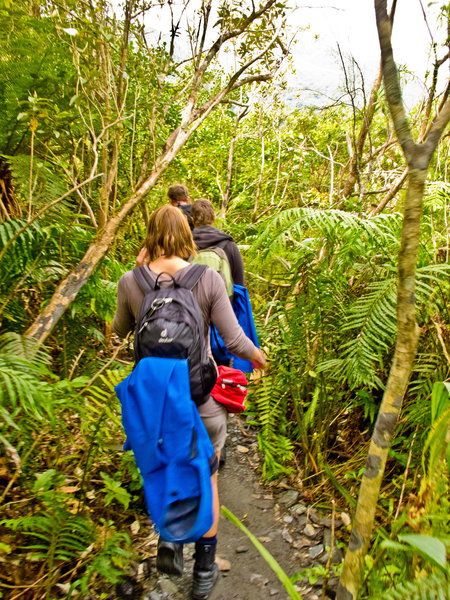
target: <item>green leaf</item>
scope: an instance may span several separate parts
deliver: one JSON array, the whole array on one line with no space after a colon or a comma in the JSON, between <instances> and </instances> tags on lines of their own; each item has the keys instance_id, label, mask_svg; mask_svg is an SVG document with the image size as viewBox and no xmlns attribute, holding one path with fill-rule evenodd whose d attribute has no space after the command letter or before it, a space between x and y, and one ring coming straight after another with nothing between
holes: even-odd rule
<instances>
[{"instance_id":1,"label":"green leaf","mask_svg":"<svg viewBox=\"0 0 450 600\"><path fill-rule=\"evenodd\" d=\"M2 552L6 554L8 554L10 553L12 549L10 545L6 544L7 543L0 542L0 552Z\"/></svg>"},{"instance_id":2,"label":"green leaf","mask_svg":"<svg viewBox=\"0 0 450 600\"><path fill-rule=\"evenodd\" d=\"M404 544L401 544L392 540L383 540L380 545L382 548L389 549L397 551L406 551L410 548Z\"/></svg>"},{"instance_id":3,"label":"green leaf","mask_svg":"<svg viewBox=\"0 0 450 600\"><path fill-rule=\"evenodd\" d=\"M431 536L419 534L403 534L398 536L399 540L407 543L424 558L439 568L444 572L447 572L446 548L440 540Z\"/></svg>"},{"instance_id":4,"label":"green leaf","mask_svg":"<svg viewBox=\"0 0 450 600\"><path fill-rule=\"evenodd\" d=\"M54 481L57 471L54 469L50 469L42 473L38 474L35 482L33 486L33 491L46 490L50 488Z\"/></svg>"},{"instance_id":5,"label":"green leaf","mask_svg":"<svg viewBox=\"0 0 450 600\"><path fill-rule=\"evenodd\" d=\"M274 571L289 594L291 599L296 600L301 600L301 596L294 587L289 577L270 553L257 539L241 522L235 515L224 506L222 506L221 509L222 514L229 520L245 533L272 569Z\"/></svg>"},{"instance_id":6,"label":"green leaf","mask_svg":"<svg viewBox=\"0 0 450 600\"><path fill-rule=\"evenodd\" d=\"M431 401L431 423L434 424L435 422L446 409L450 404L450 383L446 382L436 382L433 386Z\"/></svg>"}]
</instances>

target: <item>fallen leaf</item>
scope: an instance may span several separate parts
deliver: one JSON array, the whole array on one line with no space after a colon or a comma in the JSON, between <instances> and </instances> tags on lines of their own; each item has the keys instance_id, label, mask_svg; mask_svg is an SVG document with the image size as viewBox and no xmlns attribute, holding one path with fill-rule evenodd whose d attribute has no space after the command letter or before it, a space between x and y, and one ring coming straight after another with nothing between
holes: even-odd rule
<instances>
[{"instance_id":1,"label":"fallen leaf","mask_svg":"<svg viewBox=\"0 0 450 600\"><path fill-rule=\"evenodd\" d=\"M63 595L67 595L70 589L71 585L69 582L67 583L57 583L56 586L62 593Z\"/></svg>"},{"instance_id":2,"label":"fallen leaf","mask_svg":"<svg viewBox=\"0 0 450 600\"><path fill-rule=\"evenodd\" d=\"M249 451L249 449L248 448L241 445L237 445L236 447L239 452L244 453L248 453Z\"/></svg>"},{"instance_id":3,"label":"fallen leaf","mask_svg":"<svg viewBox=\"0 0 450 600\"><path fill-rule=\"evenodd\" d=\"M139 532L140 526L140 524L138 520L136 520L131 524L130 529L132 534L135 535Z\"/></svg>"},{"instance_id":4,"label":"fallen leaf","mask_svg":"<svg viewBox=\"0 0 450 600\"><path fill-rule=\"evenodd\" d=\"M278 483L277 482L276 487L289 490L292 489L291 486L286 483L282 481Z\"/></svg>"},{"instance_id":5,"label":"fallen leaf","mask_svg":"<svg viewBox=\"0 0 450 600\"><path fill-rule=\"evenodd\" d=\"M231 563L227 560L220 557L221 556L216 556L215 561L219 569L219 571L230 571L231 567Z\"/></svg>"},{"instance_id":6,"label":"fallen leaf","mask_svg":"<svg viewBox=\"0 0 450 600\"><path fill-rule=\"evenodd\" d=\"M63 486L58 489L63 493L71 494L77 492L79 489L79 485L74 485L76 486Z\"/></svg>"},{"instance_id":7,"label":"fallen leaf","mask_svg":"<svg viewBox=\"0 0 450 600\"><path fill-rule=\"evenodd\" d=\"M351 520L349 515L347 513L343 512L340 515L342 522L345 526L349 526L351 524Z\"/></svg>"},{"instance_id":8,"label":"fallen leaf","mask_svg":"<svg viewBox=\"0 0 450 600\"><path fill-rule=\"evenodd\" d=\"M94 548L95 545L93 544L91 544L81 553L80 558L84 559L85 558L91 553Z\"/></svg>"},{"instance_id":9,"label":"fallen leaf","mask_svg":"<svg viewBox=\"0 0 450 600\"><path fill-rule=\"evenodd\" d=\"M8 456L12 459L18 472L21 473L21 460L19 455L16 449L12 446L4 439L2 441L5 447L6 452Z\"/></svg>"}]
</instances>

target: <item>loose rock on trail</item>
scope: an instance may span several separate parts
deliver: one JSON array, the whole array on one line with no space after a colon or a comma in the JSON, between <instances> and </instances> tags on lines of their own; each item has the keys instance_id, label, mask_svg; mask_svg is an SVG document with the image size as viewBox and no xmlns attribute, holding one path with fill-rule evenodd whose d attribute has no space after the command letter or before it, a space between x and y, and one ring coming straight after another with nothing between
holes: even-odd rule
<instances>
[{"instance_id":1,"label":"loose rock on trail","mask_svg":"<svg viewBox=\"0 0 450 600\"><path fill-rule=\"evenodd\" d=\"M293 488L264 486L260 483L257 469L260 459L255 432L246 432L241 425L241 417L233 414L229 419L226 462L219 472L219 489L220 503L229 509L267 549L290 577L297 572L314 566L339 564L343 558L341 550L335 546L331 529L342 527L342 520L338 518L332 523L331 515L322 516L311 506L302 503L301 494ZM288 600L289 595L270 566L243 532L221 514L218 536L217 559L220 571L219 578L208 600ZM183 577L171 577L158 573L155 566L156 536L146 544L152 546L152 557L137 566L135 576L130 580L139 587L139 595L129 593L122 594L118 589L118 598L142 598L146 600L190 600L194 544L187 544L184 549L185 567ZM294 585L304 600L334 599L338 578L331 573L325 585L321 576L313 583L305 576ZM331 558L328 550L333 546Z\"/></svg>"}]
</instances>

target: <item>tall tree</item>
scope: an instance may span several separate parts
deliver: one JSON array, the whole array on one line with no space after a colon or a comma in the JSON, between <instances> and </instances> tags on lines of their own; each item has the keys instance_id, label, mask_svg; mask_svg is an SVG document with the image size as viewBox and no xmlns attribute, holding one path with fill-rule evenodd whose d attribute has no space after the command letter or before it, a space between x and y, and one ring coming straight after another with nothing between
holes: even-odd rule
<instances>
[{"instance_id":1,"label":"tall tree","mask_svg":"<svg viewBox=\"0 0 450 600\"><path fill-rule=\"evenodd\" d=\"M450 100L446 99L443 105L438 107L437 113L431 124L425 141L416 143L404 108L400 84L391 44L391 25L387 12L387 0L375 0L376 20L382 58L383 80L390 112L396 133L408 166L407 188L398 264L397 311L397 335L394 357L370 445L346 556L337 595L338 600L354 600L357 596L365 556L370 542L380 488L386 462L416 354L419 335L419 328L416 321L414 296L417 253L420 239L420 229L425 181L430 161L440 139L450 119Z\"/></svg>"},{"instance_id":2,"label":"tall tree","mask_svg":"<svg viewBox=\"0 0 450 600\"><path fill-rule=\"evenodd\" d=\"M341 193L344 198L347 198L353 191L355 185L359 178L359 172L362 161L362 155L364 146L375 114L375 110L382 79L382 64L380 63L379 70L373 83L368 103L364 110L363 118L357 139L353 134L351 141L352 145L352 153L350 159L350 167L348 175ZM390 14L391 27L393 25L397 0L393 1Z\"/></svg>"},{"instance_id":3,"label":"tall tree","mask_svg":"<svg viewBox=\"0 0 450 600\"><path fill-rule=\"evenodd\" d=\"M111 177L103 176L101 215L102 228L78 265L58 285L51 299L25 333L40 343L44 342L62 315L105 255L114 240L121 225L152 189L187 141L222 101L244 86L268 81L273 77L287 52L280 33L280 27L285 11L284 5L276 0L266 0L257 5L252 2L245 6L240 2L215 4L212 0L201 3L200 9L188 17L187 43L191 50L191 56L177 65L175 61L175 43L181 33L181 17L172 19L169 49L165 55L165 69L156 75L156 86L162 88L169 78L183 80L175 96L171 97L159 111L153 105L146 150L142 155L138 182L133 192L116 205L114 211L109 210L108 198L112 190L115 172L108 171ZM236 68L223 77L221 86L211 85L211 74L218 61L219 53L234 46L238 59ZM177 122L162 144L155 146L152 139L152 132L158 129L158 120L170 110L177 110ZM125 27L123 32L118 73L119 77L115 99L117 108L124 94L123 83L124 63L128 59L124 48L128 33ZM103 140L111 125L101 118L103 127L100 134ZM112 136L112 156L117 158L117 137ZM100 143L99 136L89 127L95 142ZM129 0L126 5L130 12L134 3ZM207 43L215 33L216 37L212 43ZM187 8L187 2L183 6L182 14ZM118 114L119 121L126 116ZM114 76L114 68L108 74ZM102 162L107 167L108 160Z\"/></svg>"}]
</instances>

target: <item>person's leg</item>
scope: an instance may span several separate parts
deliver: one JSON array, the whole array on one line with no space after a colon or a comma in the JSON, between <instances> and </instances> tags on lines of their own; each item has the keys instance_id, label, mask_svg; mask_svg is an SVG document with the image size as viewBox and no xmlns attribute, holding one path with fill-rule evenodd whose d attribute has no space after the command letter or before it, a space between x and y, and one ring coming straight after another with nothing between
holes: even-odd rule
<instances>
[{"instance_id":1,"label":"person's leg","mask_svg":"<svg viewBox=\"0 0 450 600\"><path fill-rule=\"evenodd\" d=\"M159 571L168 574L182 576L184 566L183 555L183 544L181 543L171 542L167 541L160 537L158 541L157 557L156 566Z\"/></svg>"},{"instance_id":2,"label":"person's leg","mask_svg":"<svg viewBox=\"0 0 450 600\"><path fill-rule=\"evenodd\" d=\"M213 497L213 508L214 520L212 526L209 531L205 533L203 537L208 537L215 536L217 532L220 513L220 506L218 492L218 466L220 462L220 456L226 440L227 432L227 412L225 408L220 414L212 417L201 417L210 438L217 458L217 462L212 473L211 478Z\"/></svg>"},{"instance_id":3,"label":"person's leg","mask_svg":"<svg viewBox=\"0 0 450 600\"><path fill-rule=\"evenodd\" d=\"M215 558L217 542L217 535L220 512L220 507L218 491L218 467L220 456L226 437L227 413L225 412L217 416L202 418L209 435L214 448L217 459L215 471L211 476L211 480L213 496L213 513L214 519L211 528L195 543L194 564L192 595L193 600L207 600L212 589L218 577L218 568L215 562Z\"/></svg>"},{"instance_id":4,"label":"person's leg","mask_svg":"<svg viewBox=\"0 0 450 600\"><path fill-rule=\"evenodd\" d=\"M220 512L217 481L218 473L217 470L211 477L211 481L213 493L213 508L214 520L212 526L195 544L193 580L192 591L192 596L193 600L206 600L208 597L218 577L218 568L215 562L215 558L217 542L217 534Z\"/></svg>"}]
</instances>

